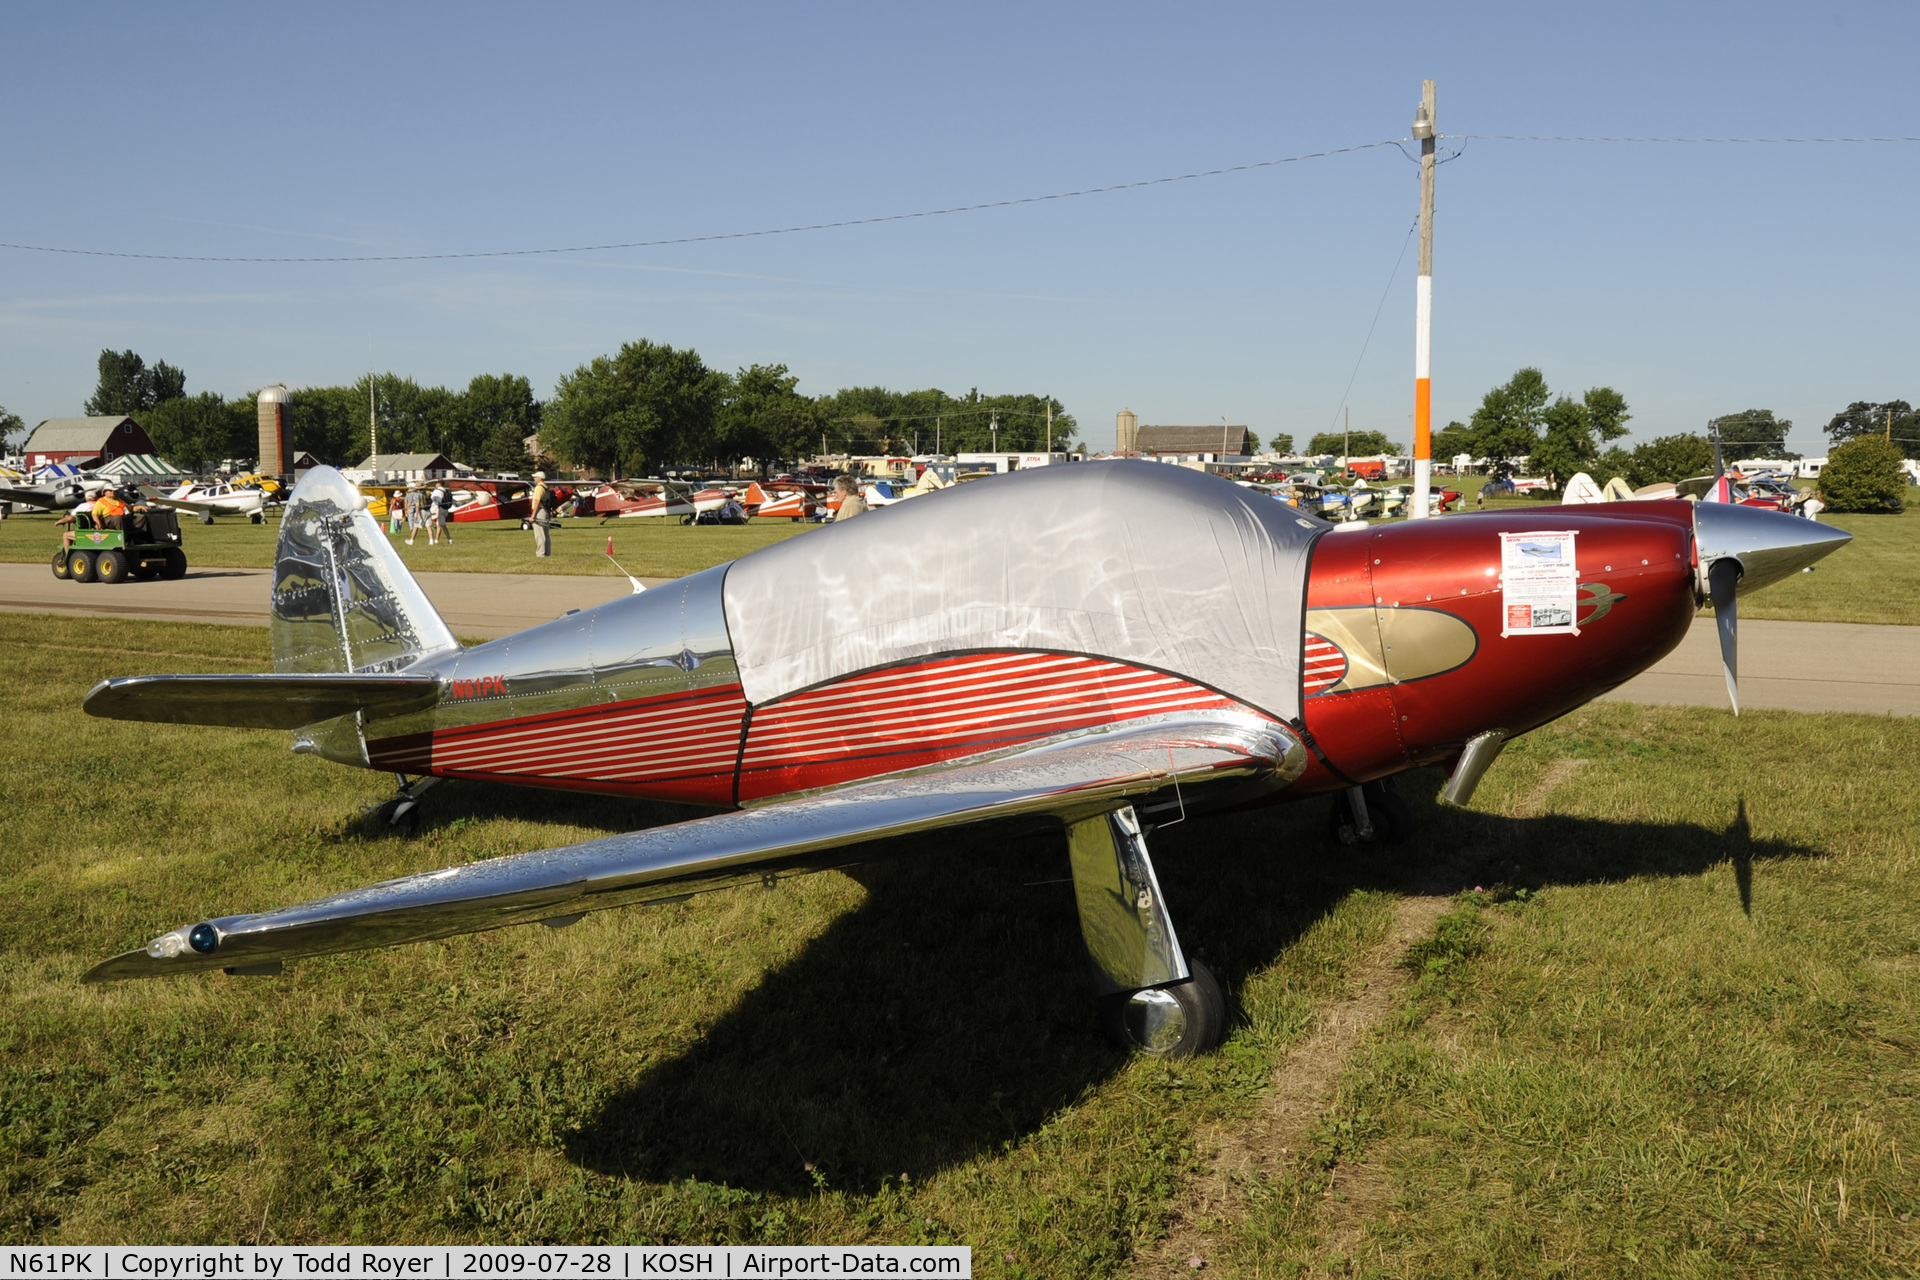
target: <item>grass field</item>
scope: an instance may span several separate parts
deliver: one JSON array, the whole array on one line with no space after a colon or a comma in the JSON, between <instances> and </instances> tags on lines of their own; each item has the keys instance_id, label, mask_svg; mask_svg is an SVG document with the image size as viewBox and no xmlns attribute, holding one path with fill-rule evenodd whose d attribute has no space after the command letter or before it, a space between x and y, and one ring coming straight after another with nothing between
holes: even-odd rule
<instances>
[{"instance_id":1,"label":"grass field","mask_svg":"<svg viewBox=\"0 0 1920 1280\"><path fill-rule=\"evenodd\" d=\"M205 914L267 907L391 875L683 817L669 807L446 783L414 841L370 829L356 815L389 781L287 753L285 734L107 723L78 713L79 697L102 674L263 668L267 636L257 629L143 623L116 637L94 620L1 616L0 921L0 1238L12 1242L596 1240L971 1243L980 1276L1140 1275L1199 1166L1195 1135L1260 1107L1277 1069L1385 932L1399 896L1442 878L1465 891L1425 945L1410 998L1349 1064L1310 1144L1257 1186L1207 1262L1213 1275L1903 1275L1920 1263L1920 1181L1907 1166L1920 1141L1920 907L1913 899L1920 764L1913 721L1599 705L1516 742L1470 812L1433 806L1434 774L1408 780L1422 834L1401 853L1328 852L1318 804L1187 823L1153 837L1181 936L1219 973L1236 1010L1233 1034L1218 1054L1180 1065L1125 1058L1098 1041L1059 842L987 842L960 832L860 868L662 907L296 965L285 975L78 987L91 962Z\"/></svg>"},{"instance_id":2,"label":"grass field","mask_svg":"<svg viewBox=\"0 0 1920 1280\"><path fill-rule=\"evenodd\" d=\"M532 534L521 530L517 521L454 525L454 542L430 547L423 531L410 547L403 536L392 539L407 564L414 571L607 575L613 572L604 556L611 535L615 558L635 576L671 578L702 570L819 526L782 520L758 522L744 526L682 526L676 521L646 519L612 520L603 527L593 519L562 521L553 534L553 554L545 559L534 557ZM280 524L273 517L260 526L239 518L224 518L209 526L182 520L183 543L193 566L213 568L270 567ZM60 539L50 515L17 515L0 522L0 561L40 562L49 560Z\"/></svg>"}]
</instances>

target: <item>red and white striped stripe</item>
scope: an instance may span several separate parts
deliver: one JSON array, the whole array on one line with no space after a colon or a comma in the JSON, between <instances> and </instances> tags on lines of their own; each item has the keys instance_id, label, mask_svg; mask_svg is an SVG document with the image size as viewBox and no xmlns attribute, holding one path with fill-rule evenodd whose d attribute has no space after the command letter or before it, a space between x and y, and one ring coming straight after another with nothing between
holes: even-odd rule
<instances>
[{"instance_id":1,"label":"red and white striped stripe","mask_svg":"<svg viewBox=\"0 0 1920 1280\"><path fill-rule=\"evenodd\" d=\"M1160 713L1235 707L1235 701L1175 676L1108 661L1070 655L999 653L949 658L882 669L798 694L755 710L742 760L742 798L753 798L969 754L994 747Z\"/></svg>"},{"instance_id":2,"label":"red and white striped stripe","mask_svg":"<svg viewBox=\"0 0 1920 1280\"><path fill-rule=\"evenodd\" d=\"M1304 693L1310 697L1335 685L1345 676L1348 664L1346 655L1336 644L1314 633L1307 633L1303 661Z\"/></svg>"},{"instance_id":3,"label":"red and white striped stripe","mask_svg":"<svg viewBox=\"0 0 1920 1280\"><path fill-rule=\"evenodd\" d=\"M713 690L593 705L570 710L459 728L369 743L369 758L380 767L445 775L581 786L724 803L729 802L745 705L738 685Z\"/></svg>"}]
</instances>

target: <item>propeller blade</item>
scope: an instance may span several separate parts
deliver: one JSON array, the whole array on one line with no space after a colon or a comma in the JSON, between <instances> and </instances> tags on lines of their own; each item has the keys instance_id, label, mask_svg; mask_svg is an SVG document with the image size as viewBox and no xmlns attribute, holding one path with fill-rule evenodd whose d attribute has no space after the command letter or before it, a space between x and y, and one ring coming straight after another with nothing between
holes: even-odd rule
<instances>
[{"instance_id":1,"label":"propeller blade","mask_svg":"<svg viewBox=\"0 0 1920 1280\"><path fill-rule=\"evenodd\" d=\"M1727 557L1713 561L1709 569L1709 591L1714 610L1723 661L1723 670L1734 714L1738 716L1740 711L1737 678L1737 585L1744 572L1739 560Z\"/></svg>"}]
</instances>

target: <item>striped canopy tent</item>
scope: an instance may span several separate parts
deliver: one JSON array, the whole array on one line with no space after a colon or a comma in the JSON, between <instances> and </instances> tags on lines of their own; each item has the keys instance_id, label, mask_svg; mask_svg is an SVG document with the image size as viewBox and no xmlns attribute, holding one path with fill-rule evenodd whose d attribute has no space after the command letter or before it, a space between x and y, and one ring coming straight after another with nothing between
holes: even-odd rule
<instances>
[{"instance_id":1,"label":"striped canopy tent","mask_svg":"<svg viewBox=\"0 0 1920 1280\"><path fill-rule=\"evenodd\" d=\"M187 479L188 474L172 464L154 455L146 454L129 454L116 457L94 469L96 475L120 479Z\"/></svg>"}]
</instances>

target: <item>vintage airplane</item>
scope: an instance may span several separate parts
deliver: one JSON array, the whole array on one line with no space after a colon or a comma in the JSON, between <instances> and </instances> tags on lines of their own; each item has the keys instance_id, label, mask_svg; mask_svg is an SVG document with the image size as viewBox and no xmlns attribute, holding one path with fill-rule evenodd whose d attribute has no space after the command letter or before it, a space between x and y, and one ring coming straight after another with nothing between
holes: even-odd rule
<instances>
[{"instance_id":1,"label":"vintage airplane","mask_svg":"<svg viewBox=\"0 0 1920 1280\"><path fill-rule=\"evenodd\" d=\"M67 466L58 469L46 468L28 478L8 468L0 479L0 504L44 511L70 510L115 486L113 482Z\"/></svg>"},{"instance_id":2,"label":"vintage airplane","mask_svg":"<svg viewBox=\"0 0 1920 1280\"><path fill-rule=\"evenodd\" d=\"M190 481L181 485L170 494L150 498L148 502L197 514L203 524L211 524L216 514L245 514L253 524L264 522L267 494L263 489L230 481L198 482Z\"/></svg>"},{"instance_id":3,"label":"vintage airplane","mask_svg":"<svg viewBox=\"0 0 1920 1280\"><path fill-rule=\"evenodd\" d=\"M272 599L273 674L146 676L103 681L85 699L88 713L122 719L292 729L296 752L421 778L388 803L395 814L443 777L663 798L727 810L702 819L404 877L283 909L197 920L94 967L88 982L206 971L273 973L287 960L537 922L560 928L587 913L854 862L867 842L965 823L1046 824L1062 830L1106 1027L1117 1040L1153 1053L1195 1053L1218 1040L1227 1017L1219 988L1180 943L1147 847L1154 824L1211 809L1333 795L1333 833L1348 843L1403 832L1410 818L1387 780L1412 766L1447 765L1446 798L1464 804L1505 743L1635 676L1680 643L1703 599L1714 603L1733 693L1737 596L1800 569L1848 540L1840 531L1748 507L1678 502L1494 512L1342 530L1220 478L1158 464L1118 461L1023 470L777 544L730 563L473 648L461 648L339 473L317 468L294 490L279 538Z\"/></svg>"}]
</instances>

